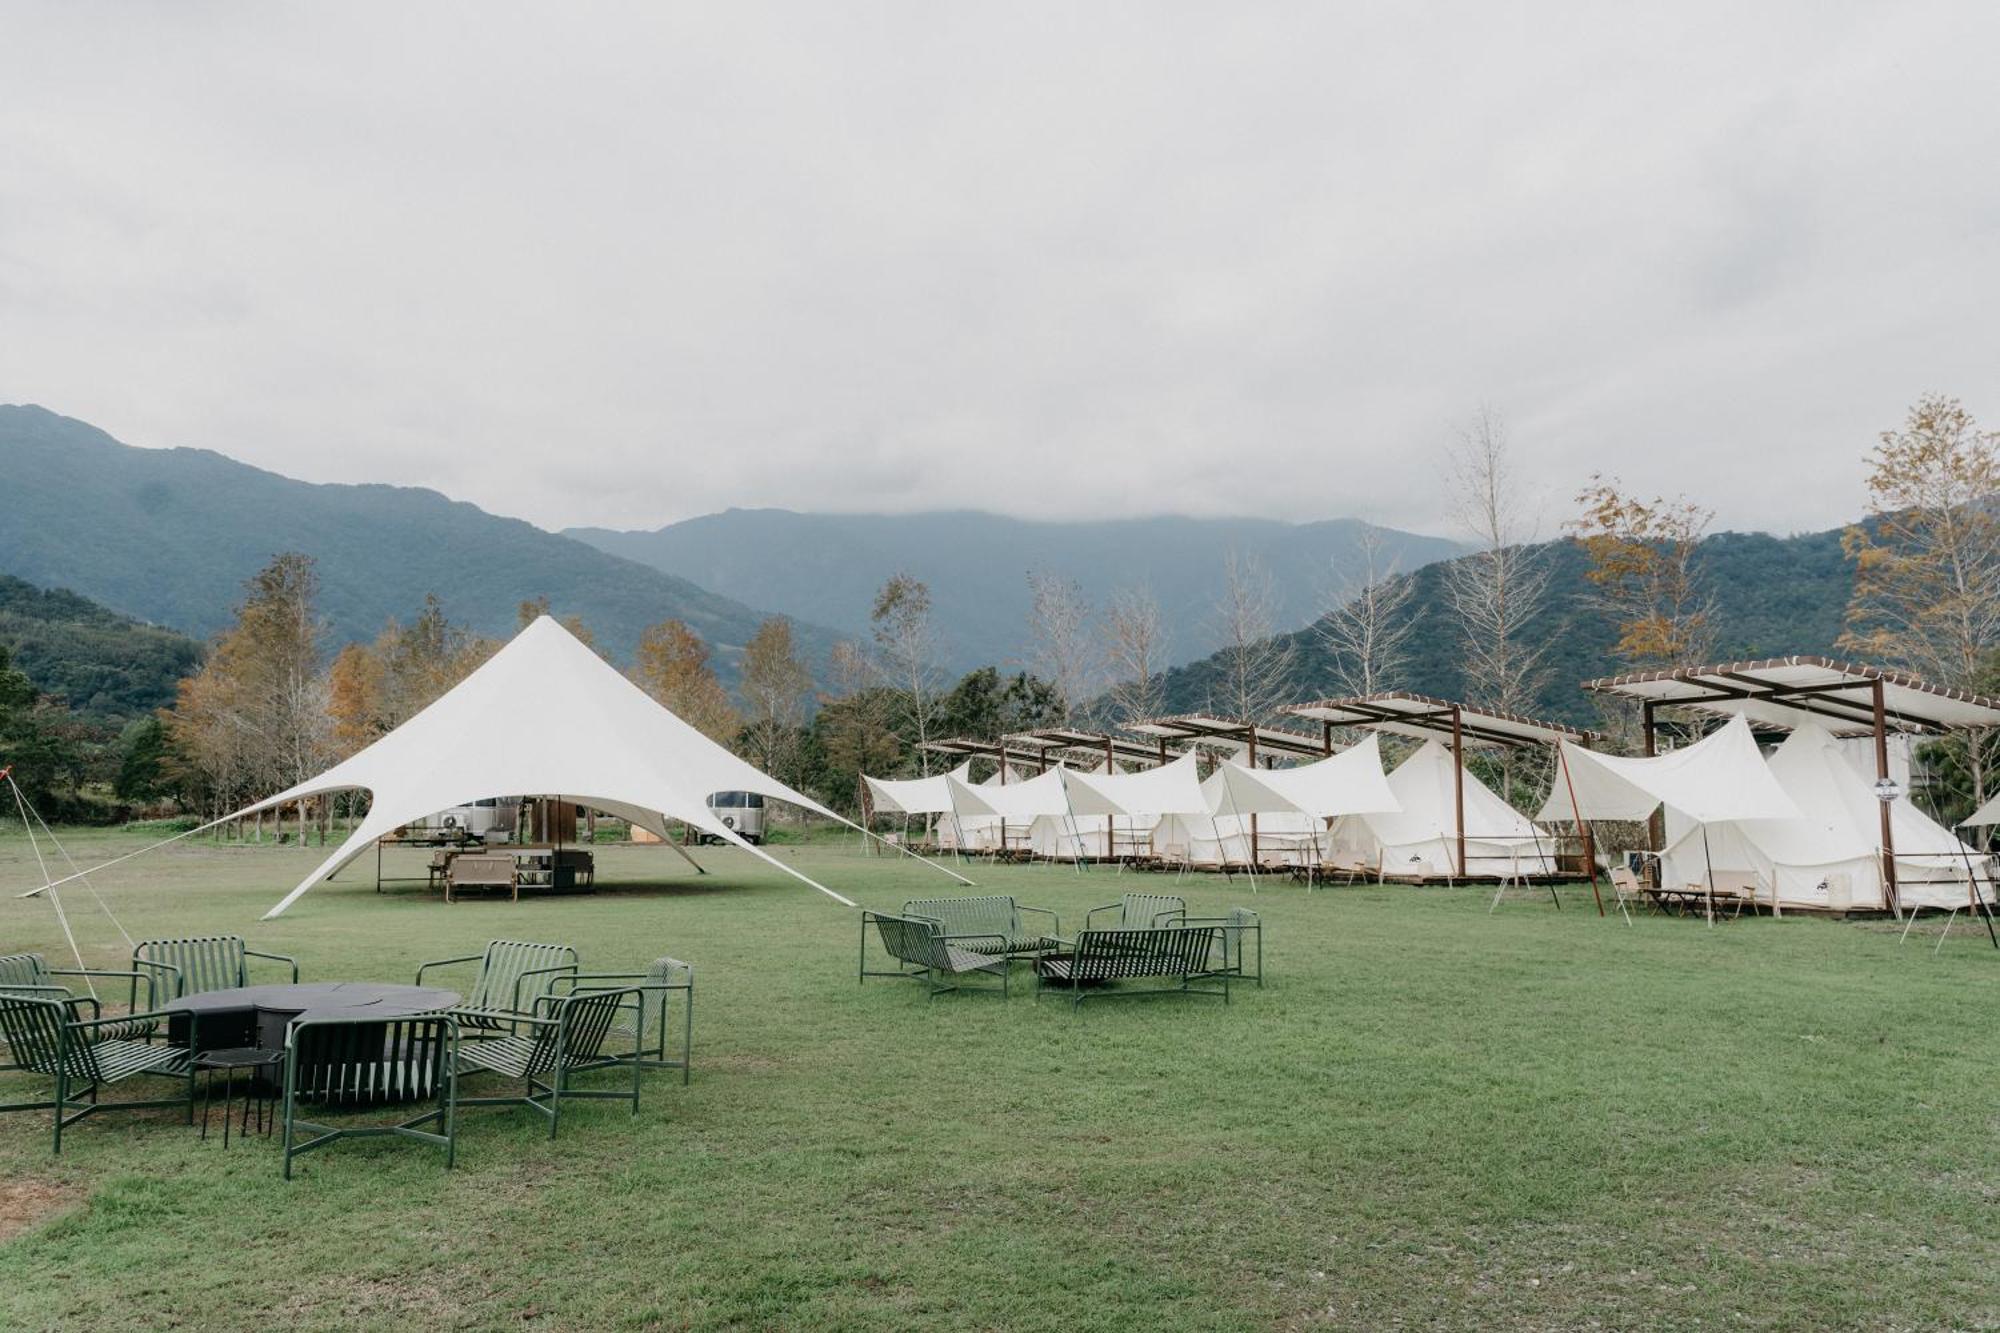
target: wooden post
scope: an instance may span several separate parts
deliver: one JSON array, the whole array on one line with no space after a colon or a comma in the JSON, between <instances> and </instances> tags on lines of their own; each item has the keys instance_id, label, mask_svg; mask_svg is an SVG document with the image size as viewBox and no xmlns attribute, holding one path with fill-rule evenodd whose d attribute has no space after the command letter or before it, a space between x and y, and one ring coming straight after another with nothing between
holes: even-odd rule
<instances>
[{"instance_id":1,"label":"wooden post","mask_svg":"<svg viewBox=\"0 0 2000 1333\"><path fill-rule=\"evenodd\" d=\"M1330 720L1322 720L1322 746L1324 754L1330 757L1334 753L1331 735L1333 725Z\"/></svg>"},{"instance_id":2,"label":"wooden post","mask_svg":"<svg viewBox=\"0 0 2000 1333\"><path fill-rule=\"evenodd\" d=\"M1878 791L1878 798L1884 886L1885 905L1900 919L1899 889L1896 869L1891 802L1881 799ZM1886 731L1884 682L1878 677L1872 681L1871 694L1875 753L1878 784L1890 779Z\"/></svg>"},{"instance_id":3,"label":"wooden post","mask_svg":"<svg viewBox=\"0 0 2000 1333\"><path fill-rule=\"evenodd\" d=\"M1259 827L1258 816L1254 811L1250 817L1250 861L1253 868L1260 866ZM1251 724L1246 728L1248 739L1248 766L1253 772L1257 765L1257 755L1255 725Z\"/></svg>"},{"instance_id":4,"label":"wooden post","mask_svg":"<svg viewBox=\"0 0 2000 1333\"><path fill-rule=\"evenodd\" d=\"M1653 861L1655 879L1660 878L1660 863L1657 854L1664 851L1665 832L1664 827L1664 806L1649 816L1647 823L1648 850L1656 854ZM1656 704L1651 700L1644 700L1642 706L1644 756L1656 757Z\"/></svg>"},{"instance_id":5,"label":"wooden post","mask_svg":"<svg viewBox=\"0 0 2000 1333\"><path fill-rule=\"evenodd\" d=\"M1463 754L1462 707L1454 702L1452 706L1452 743L1455 765L1454 769L1456 842L1459 878L1464 879L1469 877L1467 858L1465 822L1465 763Z\"/></svg>"}]
</instances>

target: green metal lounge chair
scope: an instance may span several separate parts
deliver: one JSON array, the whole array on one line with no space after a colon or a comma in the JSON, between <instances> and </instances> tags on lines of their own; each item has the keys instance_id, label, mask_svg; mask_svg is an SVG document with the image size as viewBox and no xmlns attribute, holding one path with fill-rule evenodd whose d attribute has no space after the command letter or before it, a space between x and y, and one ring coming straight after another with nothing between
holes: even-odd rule
<instances>
[{"instance_id":1,"label":"green metal lounge chair","mask_svg":"<svg viewBox=\"0 0 2000 1333\"><path fill-rule=\"evenodd\" d=\"M937 919L862 911L859 980L872 976L921 977L927 984L927 998L960 988L954 983L942 982L940 978L982 974L999 976L1003 998L1008 992L1008 960L1004 936L996 934L951 936ZM893 970L868 969L868 936L872 924L883 950L899 964Z\"/></svg>"},{"instance_id":2,"label":"green metal lounge chair","mask_svg":"<svg viewBox=\"0 0 2000 1333\"><path fill-rule=\"evenodd\" d=\"M614 1064L636 1059L646 1069L680 1069L684 1086L691 1081L691 1044L694 998L693 965L670 957L656 958L644 973L610 974L581 974L557 978L558 985L574 990L599 989L612 982L635 987L658 1001L650 1027L657 1034L654 1046L645 1049L641 1040L643 1031L634 1008L622 1009L608 1036L629 1039L634 1043L630 1052L602 1056L601 1064ZM681 1040L677 1058L668 1049L672 1002L674 995L681 995Z\"/></svg>"},{"instance_id":3,"label":"green metal lounge chair","mask_svg":"<svg viewBox=\"0 0 2000 1333\"><path fill-rule=\"evenodd\" d=\"M1186 900L1181 896L1127 892L1116 902L1089 909L1086 915L1085 930L1097 928L1096 919L1101 913L1117 912L1116 919L1103 928L1122 930L1137 930L1173 924L1186 917Z\"/></svg>"},{"instance_id":4,"label":"green metal lounge chair","mask_svg":"<svg viewBox=\"0 0 2000 1333\"><path fill-rule=\"evenodd\" d=\"M482 953L426 962L417 970L416 984L423 985L425 973L431 969L470 963L479 964L475 979L454 1015L464 1029L471 1029L477 1035L513 1030L520 1019L535 1015L539 1000L554 994L558 977L575 975L578 965L577 951L568 945L493 939Z\"/></svg>"},{"instance_id":5,"label":"green metal lounge chair","mask_svg":"<svg viewBox=\"0 0 2000 1333\"><path fill-rule=\"evenodd\" d=\"M1002 894L909 900L903 906L902 915L938 921L947 937L1000 936L1005 944L1003 951L1008 958L1033 957L1042 952L1044 939L1061 936L1060 917L1050 909L1019 905L1014 898ZM1023 920L1024 914L1046 919L1047 930L1031 929Z\"/></svg>"},{"instance_id":6,"label":"green metal lounge chair","mask_svg":"<svg viewBox=\"0 0 2000 1333\"><path fill-rule=\"evenodd\" d=\"M103 1035L106 1030L140 1019L160 1020L164 1015L148 1014L99 1019L97 1002L88 996L61 998L0 993L0 1029L19 1064L18 1069L55 1079L55 1099L0 1105L0 1111L54 1109L53 1151L60 1152L64 1128L98 1111L185 1107L189 1123L193 1123L194 1078L189 1053L177 1047ZM184 1088L179 1098L128 1102L100 1102L98 1090L144 1074L181 1080ZM87 1008L93 1016L87 1020L76 1016Z\"/></svg>"},{"instance_id":7,"label":"green metal lounge chair","mask_svg":"<svg viewBox=\"0 0 2000 1333\"><path fill-rule=\"evenodd\" d=\"M63 999L71 998L71 990L56 979L68 977L99 978L121 982L131 982L131 973L96 969L49 969L43 955L35 952L0 956L0 993ZM127 1015L118 1022L109 1024L99 1033L101 1037L137 1040L151 1036L157 1029L157 1020L134 1019ZM149 974L146 979L146 1011L156 1008L155 987ZM19 1064L0 1065L0 1073L23 1068Z\"/></svg>"},{"instance_id":8,"label":"green metal lounge chair","mask_svg":"<svg viewBox=\"0 0 2000 1333\"><path fill-rule=\"evenodd\" d=\"M459 1105L526 1105L548 1118L550 1139L556 1136L564 1099L603 1099L630 1100L632 1116L638 1115L642 1064L631 1060L632 1082L630 1092L570 1087L572 1075L604 1066L603 1047L624 1008L632 1010L636 1021L635 1045L644 1048L644 992L639 986L613 990L586 990L564 996L545 996L537 1003L538 1015L519 1020L527 1031L461 1046L457 1066L461 1076L487 1072L523 1081L520 1096L460 1097Z\"/></svg>"},{"instance_id":9,"label":"green metal lounge chair","mask_svg":"<svg viewBox=\"0 0 2000 1333\"><path fill-rule=\"evenodd\" d=\"M444 1147L447 1170L455 1161L458 1024L447 1015L430 1015L359 1021L350 1018L300 1019L289 1025L286 1040L282 1138L284 1179L291 1179L293 1159L343 1138L393 1136ZM414 1116L385 1123L337 1126L299 1118L301 1101L344 1110L391 1103L429 1102L430 1108Z\"/></svg>"},{"instance_id":10,"label":"green metal lounge chair","mask_svg":"<svg viewBox=\"0 0 2000 1333\"><path fill-rule=\"evenodd\" d=\"M1223 915L1214 917L1187 917L1180 923L1190 926L1214 926L1220 929L1221 950L1211 969L1213 973L1254 980L1260 990L1263 985L1262 937L1260 916L1252 909L1237 907Z\"/></svg>"},{"instance_id":11,"label":"green metal lounge chair","mask_svg":"<svg viewBox=\"0 0 2000 1333\"><path fill-rule=\"evenodd\" d=\"M132 982L135 1008L137 980L140 973L152 977L164 999L251 985L247 959L254 957L283 964L290 970L290 982L299 981L299 969L295 958L249 949L241 936L219 936L140 941L134 948Z\"/></svg>"},{"instance_id":12,"label":"green metal lounge chair","mask_svg":"<svg viewBox=\"0 0 2000 1333\"><path fill-rule=\"evenodd\" d=\"M1219 995L1227 1004L1230 973L1213 971L1214 962L1223 945L1220 926L1171 925L1156 928L1091 930L1082 931L1066 952L1048 955L1037 962L1037 1000L1045 984L1068 985L1073 1010L1087 997L1177 994ZM1158 978L1179 985L1137 990L1088 990L1117 980ZM1220 983L1219 988L1197 989L1194 983L1213 980Z\"/></svg>"}]
</instances>

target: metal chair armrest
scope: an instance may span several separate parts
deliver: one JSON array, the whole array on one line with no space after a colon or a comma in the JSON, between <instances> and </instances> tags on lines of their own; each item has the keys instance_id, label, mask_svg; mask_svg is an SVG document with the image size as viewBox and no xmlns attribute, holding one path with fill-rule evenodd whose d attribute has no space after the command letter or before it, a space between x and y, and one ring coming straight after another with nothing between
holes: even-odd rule
<instances>
[{"instance_id":1,"label":"metal chair armrest","mask_svg":"<svg viewBox=\"0 0 2000 1333\"><path fill-rule=\"evenodd\" d=\"M1108 911L1112 912L1121 911L1123 905L1120 901L1089 908L1086 913L1085 930L1093 929L1092 924L1095 915Z\"/></svg>"},{"instance_id":2,"label":"metal chair armrest","mask_svg":"<svg viewBox=\"0 0 2000 1333\"><path fill-rule=\"evenodd\" d=\"M969 934L941 935L939 938L949 945L969 941L984 941L994 946L992 952L1004 952L1007 941L1005 935L986 933L967 933Z\"/></svg>"},{"instance_id":3,"label":"metal chair armrest","mask_svg":"<svg viewBox=\"0 0 2000 1333\"><path fill-rule=\"evenodd\" d=\"M291 956L283 955L246 948L244 950L246 957L254 957L289 964L294 985L298 983L300 974L297 960Z\"/></svg>"},{"instance_id":4,"label":"metal chair armrest","mask_svg":"<svg viewBox=\"0 0 2000 1333\"><path fill-rule=\"evenodd\" d=\"M94 1022L102 1017L102 1006L95 996L65 996L64 1003L73 1009L82 1005L90 1005L91 1018L87 1020L72 1017L71 1022Z\"/></svg>"},{"instance_id":5,"label":"metal chair armrest","mask_svg":"<svg viewBox=\"0 0 2000 1333\"><path fill-rule=\"evenodd\" d=\"M432 968L480 961L485 957L484 953L430 961L420 964L413 984L421 985L425 972Z\"/></svg>"},{"instance_id":6,"label":"metal chair armrest","mask_svg":"<svg viewBox=\"0 0 2000 1333\"><path fill-rule=\"evenodd\" d=\"M1017 913L1033 913L1047 916L1052 921L1051 935L1060 936L1061 932L1060 916L1055 910L1035 906L1017 905Z\"/></svg>"},{"instance_id":7,"label":"metal chair armrest","mask_svg":"<svg viewBox=\"0 0 2000 1333\"><path fill-rule=\"evenodd\" d=\"M174 1015L171 1011L157 1010L153 1011L129 1013L115 1016L73 1021L68 1025L73 1029L87 1029L110 1025L119 1025L141 1021L154 1021L171 1019Z\"/></svg>"},{"instance_id":8,"label":"metal chair armrest","mask_svg":"<svg viewBox=\"0 0 2000 1333\"><path fill-rule=\"evenodd\" d=\"M577 966L574 962L550 967L524 970L515 977L512 996L512 1009L520 1013L520 1004L522 983L531 977L555 974L575 975Z\"/></svg>"},{"instance_id":9,"label":"metal chair armrest","mask_svg":"<svg viewBox=\"0 0 2000 1333\"><path fill-rule=\"evenodd\" d=\"M147 1001L149 1008L157 1004L159 987L162 980L160 973L168 974L164 979L171 982L171 997L179 997L184 991L184 975L177 965L147 959L133 958L133 973L117 975L128 975L135 981L141 975L139 968L149 969L144 974L148 987Z\"/></svg>"}]
</instances>

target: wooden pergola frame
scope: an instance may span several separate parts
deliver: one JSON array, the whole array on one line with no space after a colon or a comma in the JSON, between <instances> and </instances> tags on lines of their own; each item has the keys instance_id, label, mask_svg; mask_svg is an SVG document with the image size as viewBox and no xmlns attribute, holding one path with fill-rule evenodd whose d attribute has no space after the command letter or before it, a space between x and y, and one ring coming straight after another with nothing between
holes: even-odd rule
<instances>
[{"instance_id":1,"label":"wooden pergola frame","mask_svg":"<svg viewBox=\"0 0 2000 1333\"><path fill-rule=\"evenodd\" d=\"M1478 744L1512 748L1546 745L1554 747L1566 740L1588 747L1593 739L1589 731L1495 709L1486 709L1415 693L1398 691L1335 699L1326 699L1285 707L1284 713L1320 721L1331 753L1331 731L1336 726L1351 726L1411 736L1448 738L1453 757L1457 872L1462 879L1468 877L1467 834L1465 826L1465 745ZM1587 862L1594 865L1588 825L1582 831Z\"/></svg>"},{"instance_id":2,"label":"wooden pergola frame","mask_svg":"<svg viewBox=\"0 0 2000 1333\"><path fill-rule=\"evenodd\" d=\"M1814 656L1794 656L1608 677L1584 683L1585 690L1637 699L1641 703L1645 755L1656 754L1657 709L1682 706L1718 715L1738 715L1790 729L1807 720L1830 725L1836 736L1872 736L1878 788L1890 781L1887 738L1890 731L1927 735L2000 726L2000 700L1932 683L1905 672ZM1900 916L1891 802L1880 800L1880 834L1885 903ZM1649 828L1649 841L1659 841L1658 830Z\"/></svg>"},{"instance_id":3,"label":"wooden pergola frame","mask_svg":"<svg viewBox=\"0 0 2000 1333\"><path fill-rule=\"evenodd\" d=\"M1250 768L1256 768L1261 747L1268 763L1273 753L1320 759L1333 755L1331 727L1323 728L1320 736L1209 713L1191 713L1153 718L1126 724L1125 730L1155 738L1163 755L1170 740L1244 751ZM1253 812L1249 817L1251 865L1257 865L1260 855L1258 816Z\"/></svg>"}]
</instances>

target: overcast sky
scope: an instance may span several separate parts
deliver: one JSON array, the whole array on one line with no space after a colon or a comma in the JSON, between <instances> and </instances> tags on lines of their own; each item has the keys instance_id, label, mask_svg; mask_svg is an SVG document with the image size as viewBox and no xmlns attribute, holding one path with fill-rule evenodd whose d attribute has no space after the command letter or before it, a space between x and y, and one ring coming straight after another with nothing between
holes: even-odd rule
<instances>
[{"instance_id":1,"label":"overcast sky","mask_svg":"<svg viewBox=\"0 0 2000 1333\"><path fill-rule=\"evenodd\" d=\"M1788 531L1832 525L1859 511L1863 454L1920 392L1945 390L2000 426L2000 101L1992 83L2000 8L1989 4L1569 6L1255 5L729 4L701 6L109 5L15 5L0 25L0 401L37 402L145 446L204 446L299 478L420 484L546 525L648 526L733 505L869 511L969 506L1047 517L1174 512L1367 519L1444 532L1437 477L1443 445L1482 401L1502 413L1558 524L1590 471L1710 503L1724 525Z\"/></svg>"}]
</instances>

